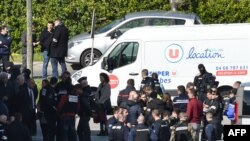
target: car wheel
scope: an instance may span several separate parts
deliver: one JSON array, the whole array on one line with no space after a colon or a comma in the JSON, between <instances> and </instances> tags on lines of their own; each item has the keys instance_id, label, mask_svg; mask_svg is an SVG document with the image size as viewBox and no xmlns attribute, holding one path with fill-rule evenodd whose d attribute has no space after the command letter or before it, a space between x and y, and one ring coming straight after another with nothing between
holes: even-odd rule
<instances>
[{"instance_id":1,"label":"car wheel","mask_svg":"<svg viewBox=\"0 0 250 141\"><path fill-rule=\"evenodd\" d=\"M89 65L89 64L91 60L90 57L91 59L91 50L88 50L84 52L81 57L81 65L83 68ZM96 50L93 51L93 57L94 55L93 59L93 63L95 63L100 57L102 55L101 52L100 52Z\"/></svg>"}]
</instances>

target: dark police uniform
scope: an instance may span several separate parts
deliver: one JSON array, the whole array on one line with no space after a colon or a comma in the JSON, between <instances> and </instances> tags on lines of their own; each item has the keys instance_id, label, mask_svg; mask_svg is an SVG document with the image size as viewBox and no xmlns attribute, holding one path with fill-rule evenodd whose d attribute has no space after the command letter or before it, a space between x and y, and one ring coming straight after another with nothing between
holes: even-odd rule
<instances>
[{"instance_id":1,"label":"dark police uniform","mask_svg":"<svg viewBox=\"0 0 250 141\"><path fill-rule=\"evenodd\" d=\"M175 97L173 100L174 107L177 108L182 112L186 112L187 104L189 102L189 98L187 94L186 93L183 93L179 94L179 96Z\"/></svg>"},{"instance_id":2,"label":"dark police uniform","mask_svg":"<svg viewBox=\"0 0 250 141\"><path fill-rule=\"evenodd\" d=\"M109 141L127 141L128 139L129 129L128 127L124 125L124 123L118 121L118 123L113 126L110 133L109 137Z\"/></svg>"},{"instance_id":3,"label":"dark police uniform","mask_svg":"<svg viewBox=\"0 0 250 141\"><path fill-rule=\"evenodd\" d=\"M113 126L116 124L117 124L117 119L113 116L109 118L107 122L108 135L109 134L110 134L111 131Z\"/></svg>"},{"instance_id":4,"label":"dark police uniform","mask_svg":"<svg viewBox=\"0 0 250 141\"><path fill-rule=\"evenodd\" d=\"M201 74L197 76L195 76L194 80L194 84L196 87L196 88L198 95L198 99L202 101L202 102L204 101L206 97L207 89L210 88L215 87L215 78L212 74L212 73L205 72L204 74Z\"/></svg>"},{"instance_id":5,"label":"dark police uniform","mask_svg":"<svg viewBox=\"0 0 250 141\"><path fill-rule=\"evenodd\" d=\"M138 124L138 125L130 130L129 137L128 141L150 141L150 131L149 129L146 125L142 124Z\"/></svg>"},{"instance_id":6,"label":"dark police uniform","mask_svg":"<svg viewBox=\"0 0 250 141\"><path fill-rule=\"evenodd\" d=\"M43 138L46 140L53 140L55 139L56 129L56 121L57 117L56 108L55 93L53 88L49 86L45 86L47 87L41 89L40 94L39 102L40 110L41 112L38 113L40 120L40 125L42 129Z\"/></svg>"},{"instance_id":7,"label":"dark police uniform","mask_svg":"<svg viewBox=\"0 0 250 141\"><path fill-rule=\"evenodd\" d=\"M10 46L12 41L11 37L6 34L7 35L0 34L0 58L2 61L3 65L3 69L5 72L5 67L8 61L9 61L10 51Z\"/></svg>"},{"instance_id":8,"label":"dark police uniform","mask_svg":"<svg viewBox=\"0 0 250 141\"><path fill-rule=\"evenodd\" d=\"M90 90L90 93L87 90L86 92L87 88L84 92L83 90L83 94L79 96L80 108L79 112L78 113L79 117L80 115L80 120L77 128L77 132L79 139L79 141L91 141L91 137L90 139L91 134L90 129L89 122L91 114L91 109L90 105L89 94L92 92Z\"/></svg>"},{"instance_id":9,"label":"dark police uniform","mask_svg":"<svg viewBox=\"0 0 250 141\"><path fill-rule=\"evenodd\" d=\"M170 137L170 127L166 124L167 123L161 120L158 120L154 122L151 127L150 136L151 141L169 141Z\"/></svg>"}]
</instances>

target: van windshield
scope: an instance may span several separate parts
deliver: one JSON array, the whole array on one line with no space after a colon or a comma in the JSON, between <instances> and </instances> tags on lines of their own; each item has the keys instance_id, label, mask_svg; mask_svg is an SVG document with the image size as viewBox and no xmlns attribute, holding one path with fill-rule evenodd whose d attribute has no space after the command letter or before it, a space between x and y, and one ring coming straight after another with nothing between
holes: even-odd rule
<instances>
[{"instance_id":1,"label":"van windshield","mask_svg":"<svg viewBox=\"0 0 250 141\"><path fill-rule=\"evenodd\" d=\"M122 18L117 20L116 20L104 26L103 27L96 30L96 33L103 33L111 29L123 21L125 20Z\"/></svg>"}]
</instances>

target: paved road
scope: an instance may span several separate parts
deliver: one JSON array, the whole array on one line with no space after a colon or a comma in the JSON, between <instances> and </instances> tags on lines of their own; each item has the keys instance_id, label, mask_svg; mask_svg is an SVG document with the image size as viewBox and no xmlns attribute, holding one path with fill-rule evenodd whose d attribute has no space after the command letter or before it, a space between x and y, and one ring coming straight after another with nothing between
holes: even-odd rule
<instances>
[{"instance_id":1,"label":"paved road","mask_svg":"<svg viewBox=\"0 0 250 141\"><path fill-rule=\"evenodd\" d=\"M33 65L33 75L36 79L38 77L39 79L42 75L42 62L34 62ZM68 71L72 74L78 70L73 70L70 64L66 63ZM49 62L48 71L48 76L50 77L52 73L52 68L50 63ZM59 64L58 67L59 74L61 74L61 68Z\"/></svg>"}]
</instances>

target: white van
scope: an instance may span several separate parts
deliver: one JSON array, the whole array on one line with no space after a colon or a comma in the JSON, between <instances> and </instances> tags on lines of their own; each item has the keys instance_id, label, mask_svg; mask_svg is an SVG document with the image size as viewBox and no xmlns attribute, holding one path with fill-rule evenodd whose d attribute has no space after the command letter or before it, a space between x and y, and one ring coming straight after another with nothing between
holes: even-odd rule
<instances>
[{"instance_id":1,"label":"white van","mask_svg":"<svg viewBox=\"0 0 250 141\"><path fill-rule=\"evenodd\" d=\"M120 90L124 89L126 86L126 81L130 78L134 79L135 81L136 88L139 89L141 79L141 70L145 68L149 70L151 75L152 72L158 72L160 82L163 84L166 90L176 90L178 85L186 85L187 82L193 81L195 76L198 72L198 64L203 63L208 71L214 74L220 85L232 85L236 80L245 81L250 80L249 70L250 66L250 24L220 24L216 25L205 25L183 26L146 27L132 29L124 33L94 65L82 69L73 74L72 77L73 83L77 83L78 79L83 76L87 76L90 86L97 86L100 82L99 77L99 73L104 72L108 74L110 78L111 89L111 101L112 105L116 105L117 96Z\"/></svg>"}]
</instances>

